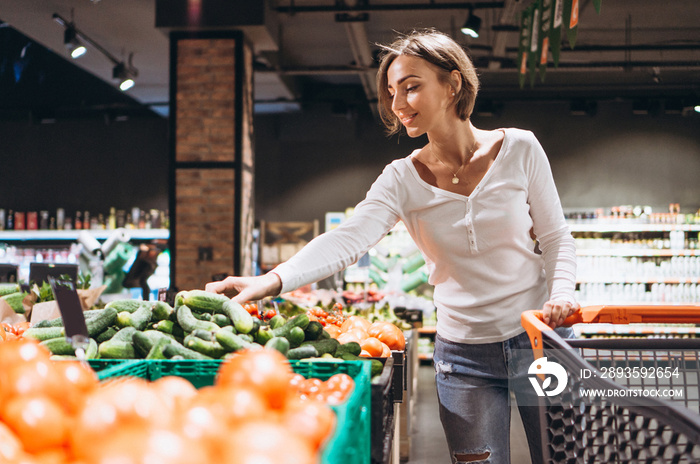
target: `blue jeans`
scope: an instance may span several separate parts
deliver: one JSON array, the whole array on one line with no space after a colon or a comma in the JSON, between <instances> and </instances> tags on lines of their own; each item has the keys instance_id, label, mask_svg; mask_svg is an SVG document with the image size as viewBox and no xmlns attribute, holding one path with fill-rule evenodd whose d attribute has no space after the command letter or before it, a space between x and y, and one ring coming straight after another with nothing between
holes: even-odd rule
<instances>
[{"instance_id":1,"label":"blue jeans","mask_svg":"<svg viewBox=\"0 0 700 464\"><path fill-rule=\"evenodd\" d=\"M440 415L453 463L467 462L497 464L510 464L510 387L525 406L517 406L524 425L533 464L538 464L542 462L539 410L536 404L536 394L527 377L527 371L534 358L529 339L526 332L502 342L479 344L464 344L452 342L436 335L434 357L438 398L440 407ZM557 329L557 333L564 338L570 338L573 331L569 329Z\"/></svg>"}]
</instances>

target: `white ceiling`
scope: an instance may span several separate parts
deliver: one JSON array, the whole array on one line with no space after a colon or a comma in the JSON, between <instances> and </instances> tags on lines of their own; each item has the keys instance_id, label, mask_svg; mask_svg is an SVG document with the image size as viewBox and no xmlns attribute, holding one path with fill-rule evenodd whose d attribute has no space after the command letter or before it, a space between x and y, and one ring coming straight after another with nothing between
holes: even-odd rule
<instances>
[{"instance_id":1,"label":"white ceiling","mask_svg":"<svg viewBox=\"0 0 700 464\"><path fill-rule=\"evenodd\" d=\"M373 71L366 55L376 49L374 44L390 41L396 32L418 27L436 27L457 37L467 47L478 66L483 85L482 94L495 98L526 99L540 98L669 96L700 97L700 0L602 0L602 11L597 15L591 0L582 0L576 48L572 51L563 45L559 69L548 68L545 83L538 80L533 88L520 89L515 67L518 32L493 32L492 24L516 24L516 14L530 4L531 0L504 0L503 7L474 10L483 20L481 38L472 39L460 34L459 27L468 16L464 1L445 0L345 0L345 5L368 4L369 21L352 23L336 22L334 12L303 12L304 7L335 7L339 2L335 0L268 0L269 13L278 25L277 51L258 51L259 61L266 64L255 75L255 98L262 108L270 101L295 102L311 98L325 85L362 87L362 76L366 76L364 95L371 101ZM137 84L128 93L136 100L157 110L167 109L169 94L169 40L166 32L155 28L155 0L0 0L0 19L30 38L83 69L114 85L111 62L94 49L78 60L71 60L63 46L63 28L51 19L54 12L69 20L72 13L76 27L120 60L133 53L133 64L138 70ZM298 9L293 15L284 10L290 5ZM449 3L457 4L462 8L439 8ZM352 40L359 42L353 50ZM433 5L434 9L418 8Z\"/></svg>"}]
</instances>

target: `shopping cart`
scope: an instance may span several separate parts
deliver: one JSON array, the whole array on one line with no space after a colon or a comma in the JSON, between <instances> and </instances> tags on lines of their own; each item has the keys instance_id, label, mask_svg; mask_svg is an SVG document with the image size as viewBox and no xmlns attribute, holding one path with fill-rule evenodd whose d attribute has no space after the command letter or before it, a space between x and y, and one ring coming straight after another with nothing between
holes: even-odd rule
<instances>
[{"instance_id":1,"label":"shopping cart","mask_svg":"<svg viewBox=\"0 0 700 464\"><path fill-rule=\"evenodd\" d=\"M560 393L550 396L542 389L538 392L544 463L700 463L700 338L692 338L695 326L681 328L678 338L649 338L641 330L634 336L564 339L542 322L542 311L526 311L522 316L522 323L531 340L535 360L529 373L534 388L536 382L543 387L551 387L554 379L538 369L556 363L563 367L567 375L563 392L559 387L559 377L555 383ZM700 306L590 306L567 318L565 325L601 323L606 324L700 324Z\"/></svg>"}]
</instances>

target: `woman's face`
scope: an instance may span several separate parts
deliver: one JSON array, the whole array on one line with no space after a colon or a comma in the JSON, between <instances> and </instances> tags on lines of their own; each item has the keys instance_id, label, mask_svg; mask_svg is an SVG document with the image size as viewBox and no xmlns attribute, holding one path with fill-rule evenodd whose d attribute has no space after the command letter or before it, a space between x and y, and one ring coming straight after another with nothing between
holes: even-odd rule
<instances>
[{"instance_id":1,"label":"woman's face","mask_svg":"<svg viewBox=\"0 0 700 464\"><path fill-rule=\"evenodd\" d=\"M421 58L411 56L401 55L394 59L387 71L388 91L391 97L391 107L393 112L400 120L410 137L417 137L431 130L439 129L441 125L445 123L447 115L451 114L456 117L454 110L450 105L454 99L450 85L440 81L434 66Z\"/></svg>"}]
</instances>

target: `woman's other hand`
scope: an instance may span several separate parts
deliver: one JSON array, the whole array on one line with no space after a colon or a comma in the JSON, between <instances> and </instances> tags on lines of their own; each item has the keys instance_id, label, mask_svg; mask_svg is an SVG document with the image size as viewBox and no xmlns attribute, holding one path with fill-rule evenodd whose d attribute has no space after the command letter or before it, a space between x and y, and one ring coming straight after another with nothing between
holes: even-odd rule
<instances>
[{"instance_id":1,"label":"woman's other hand","mask_svg":"<svg viewBox=\"0 0 700 464\"><path fill-rule=\"evenodd\" d=\"M574 303L564 300L550 300L544 304L542 311L543 317L543 322L553 328L561 326L566 318L580 309L580 305L574 301Z\"/></svg>"},{"instance_id":2,"label":"woman's other hand","mask_svg":"<svg viewBox=\"0 0 700 464\"><path fill-rule=\"evenodd\" d=\"M282 286L281 280L277 274L272 272L263 275L252 277L245 277L229 276L223 280L209 283L204 287L206 291L215 293L224 294L239 303L257 300L270 296L274 296L280 293Z\"/></svg>"}]
</instances>

